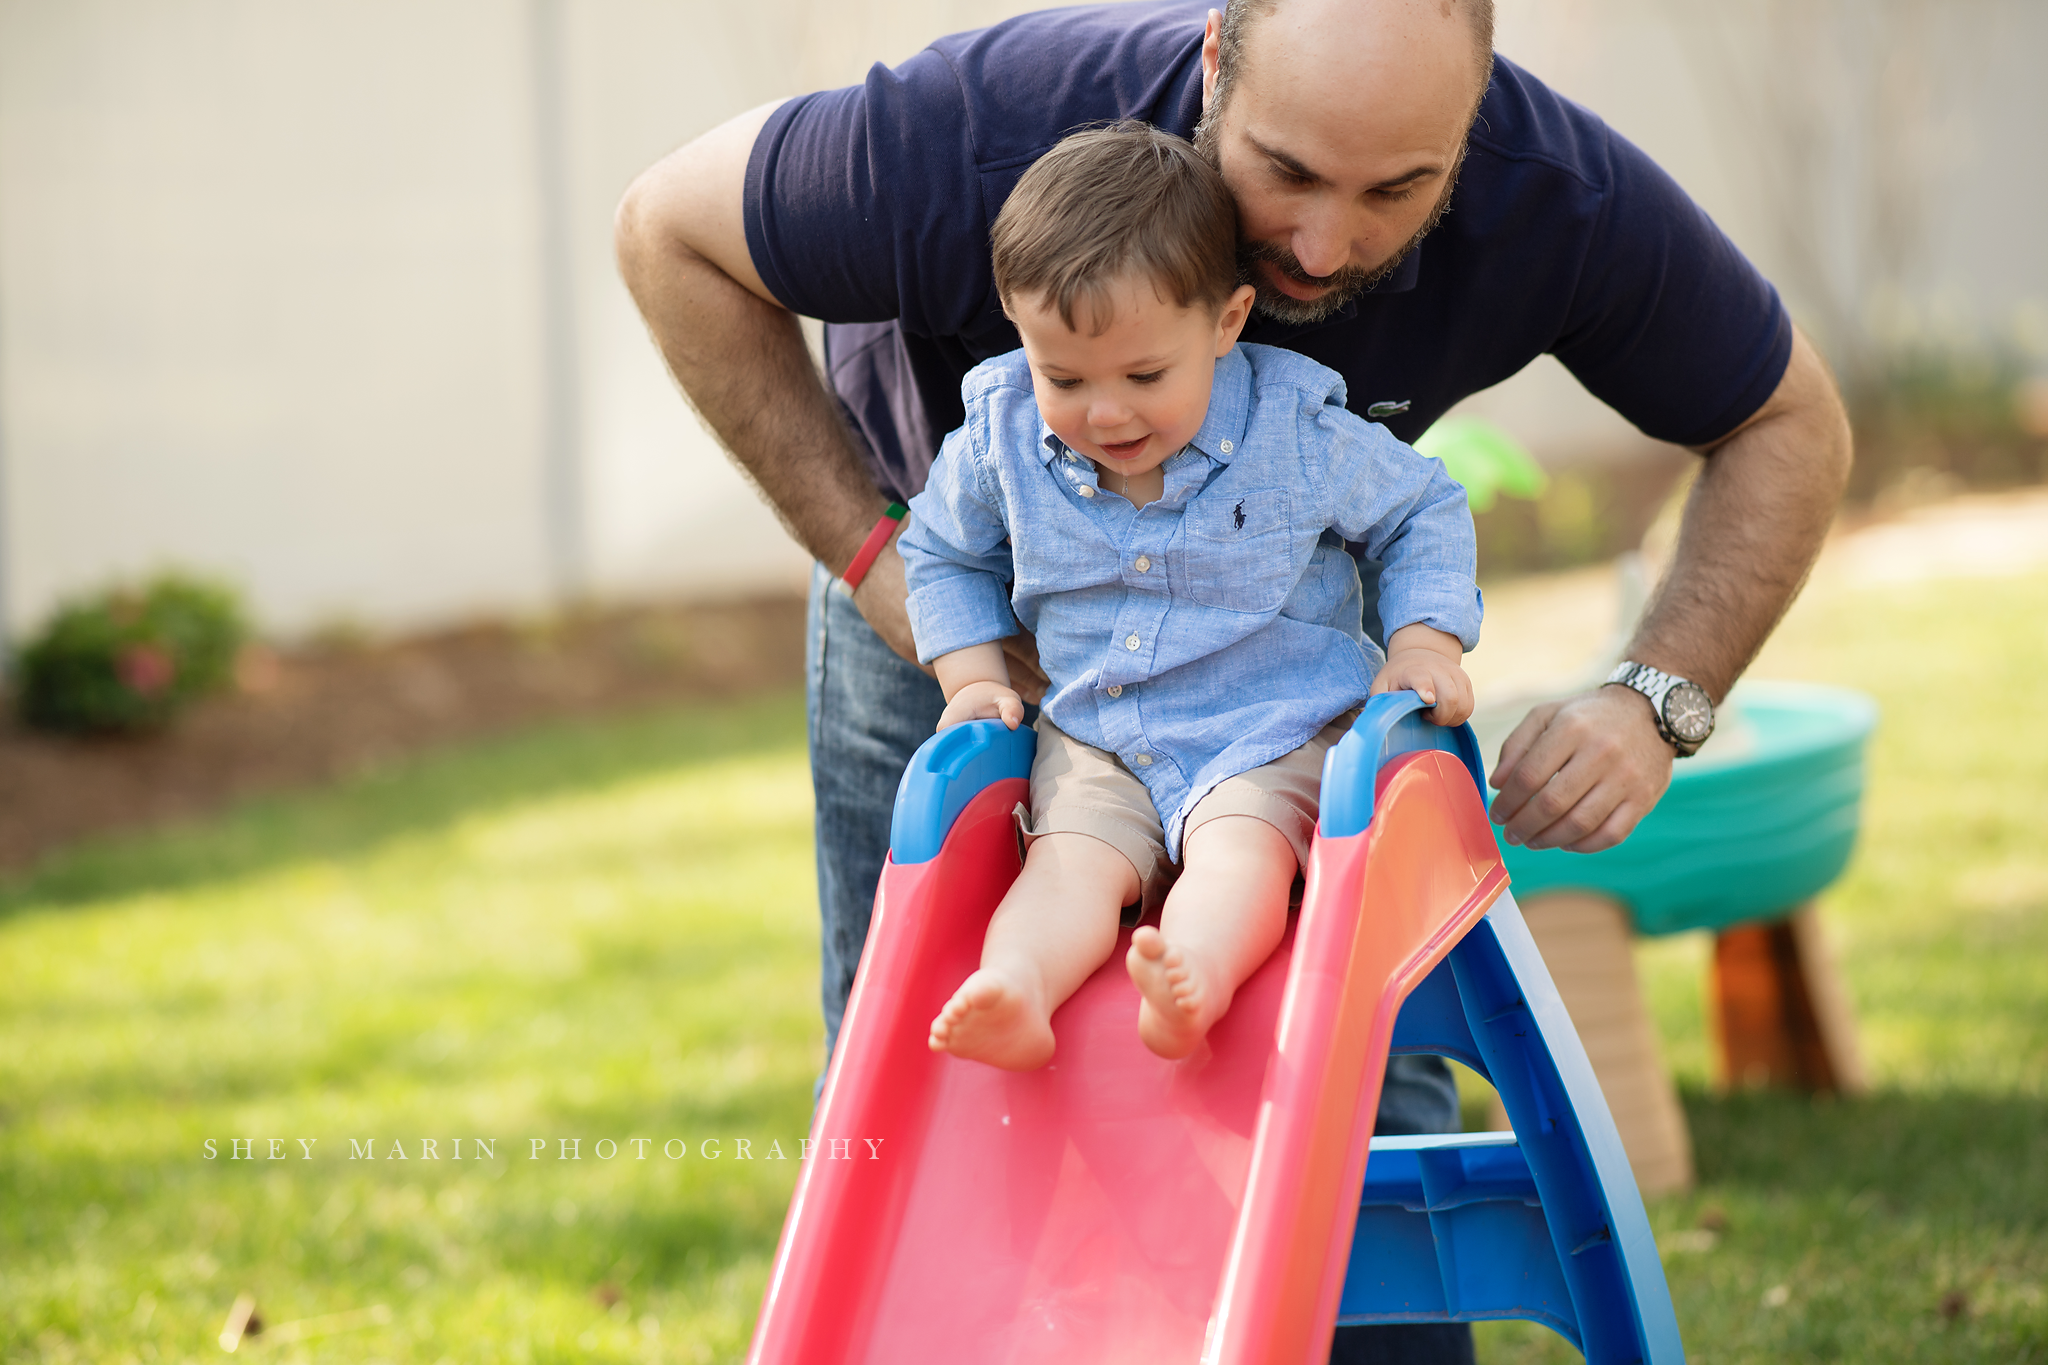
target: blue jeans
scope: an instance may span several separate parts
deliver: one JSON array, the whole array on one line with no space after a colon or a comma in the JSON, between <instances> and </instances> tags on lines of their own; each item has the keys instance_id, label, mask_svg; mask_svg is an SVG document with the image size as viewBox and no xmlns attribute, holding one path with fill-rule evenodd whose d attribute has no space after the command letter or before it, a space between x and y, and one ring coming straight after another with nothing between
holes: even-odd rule
<instances>
[{"instance_id":1,"label":"blue jeans","mask_svg":"<svg viewBox=\"0 0 2048 1365\"><path fill-rule=\"evenodd\" d=\"M822 927L821 991L828 1053L834 1047L870 921L875 890L888 849L893 802L901 775L918 746L934 732L944 701L936 682L884 644L848 599L830 592L830 573L818 566L811 577L806 646L809 745L816 806L816 851ZM1459 1102L1448 1066L1437 1057L1407 1056L1389 1061L1375 1131L1387 1136L1458 1131ZM1338 1329L1331 1365L1468 1365L1474 1360L1470 1332L1462 1323Z\"/></svg>"}]
</instances>

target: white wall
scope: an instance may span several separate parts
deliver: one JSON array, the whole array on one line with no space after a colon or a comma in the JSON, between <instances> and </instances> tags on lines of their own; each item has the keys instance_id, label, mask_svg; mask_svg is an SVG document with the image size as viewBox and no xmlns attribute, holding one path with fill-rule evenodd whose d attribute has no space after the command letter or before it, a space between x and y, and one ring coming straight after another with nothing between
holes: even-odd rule
<instances>
[{"instance_id":1,"label":"white wall","mask_svg":"<svg viewBox=\"0 0 2048 1365\"><path fill-rule=\"evenodd\" d=\"M0 612L18 634L66 593L169 562L225 573L244 585L267 626L297 632L339 617L392 628L543 608L568 580L607 597L799 583L805 561L677 397L614 274L610 211L634 172L720 120L769 99L858 79L871 60L901 60L931 37L1030 7L1015 0L669 0L0 0ZM1801 319L1818 326L1831 309L1964 331L2048 337L2048 254L2039 250L2048 87L2029 68L2048 47L2048 7L2031 0L1723 0L1501 0L1500 48L1597 110L1664 162L1781 285ZM1475 401L1553 461L1626 453L1640 438L1548 361ZM1808 194L1771 154L1754 87L1809 122L1831 169ZM536 56L552 62L560 93L561 248L549 258ZM1921 206L1912 261L1886 276L1863 247L1870 204ZM1872 106L1906 111L1909 156L1875 157L1865 121ZM1769 46L1770 35L1802 14L1841 38L1822 52ZM549 269L561 271L566 365L548 362ZM1801 266L1793 226L1811 219L1832 277ZM551 459L571 458L576 498L550 497ZM551 412L574 418L557 450L547 432Z\"/></svg>"},{"instance_id":2,"label":"white wall","mask_svg":"<svg viewBox=\"0 0 2048 1365\"><path fill-rule=\"evenodd\" d=\"M541 0L174 0L0 0L0 617L20 633L64 594L171 563L226 574L246 587L264 624L290 633L340 619L397 628L545 607L562 579L547 499L545 298L533 34ZM748 6L573 0L558 4L574 357L568 376L581 475L583 582L600 596L800 584L806 560L689 414L661 368L612 267L609 217L626 182L659 155L736 112L770 99L858 78L873 58L905 58L935 34L988 21L1026 5L765 0Z\"/></svg>"},{"instance_id":3,"label":"white wall","mask_svg":"<svg viewBox=\"0 0 2048 1365\"><path fill-rule=\"evenodd\" d=\"M586 421L583 429L593 583L613 594L755 586L765 581L801 584L809 566L681 401L617 277L610 248L610 211L630 179L662 154L744 109L806 91L857 82L873 61L900 62L939 34L975 27L1033 7L1022 0L913 0L719 6L625 1L575 7L568 36L576 268Z\"/></svg>"},{"instance_id":4,"label":"white wall","mask_svg":"<svg viewBox=\"0 0 2048 1365\"><path fill-rule=\"evenodd\" d=\"M31 621L57 593L169 560L225 571L251 587L266 618L295 625L334 613L403 620L535 597L543 587L532 544L537 523L534 208L526 142L504 136L525 114L521 31L478 0L303 6L189 0L173 5L70 0L62 6L20 2L0 11L0 435L5 450L9 616Z\"/></svg>"}]
</instances>

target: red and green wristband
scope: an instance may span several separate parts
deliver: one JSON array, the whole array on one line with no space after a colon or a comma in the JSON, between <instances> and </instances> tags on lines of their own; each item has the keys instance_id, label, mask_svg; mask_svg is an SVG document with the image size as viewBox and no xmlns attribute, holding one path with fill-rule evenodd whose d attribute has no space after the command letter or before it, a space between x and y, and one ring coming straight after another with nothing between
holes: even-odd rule
<instances>
[{"instance_id":1,"label":"red and green wristband","mask_svg":"<svg viewBox=\"0 0 2048 1365\"><path fill-rule=\"evenodd\" d=\"M838 590L849 596L856 590L909 510L904 504L891 502L868 536L837 583Z\"/></svg>"}]
</instances>

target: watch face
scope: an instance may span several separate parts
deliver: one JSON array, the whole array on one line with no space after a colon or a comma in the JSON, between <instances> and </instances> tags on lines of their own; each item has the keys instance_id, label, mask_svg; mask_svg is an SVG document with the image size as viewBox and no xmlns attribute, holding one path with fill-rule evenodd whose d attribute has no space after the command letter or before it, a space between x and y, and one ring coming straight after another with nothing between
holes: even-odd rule
<instances>
[{"instance_id":1,"label":"watch face","mask_svg":"<svg viewBox=\"0 0 2048 1365\"><path fill-rule=\"evenodd\" d=\"M1714 727L1714 714L1711 702L1702 688L1690 683L1681 683L1670 690L1665 699L1664 714L1666 724L1673 735L1686 744L1696 745L1702 742L1711 734Z\"/></svg>"}]
</instances>

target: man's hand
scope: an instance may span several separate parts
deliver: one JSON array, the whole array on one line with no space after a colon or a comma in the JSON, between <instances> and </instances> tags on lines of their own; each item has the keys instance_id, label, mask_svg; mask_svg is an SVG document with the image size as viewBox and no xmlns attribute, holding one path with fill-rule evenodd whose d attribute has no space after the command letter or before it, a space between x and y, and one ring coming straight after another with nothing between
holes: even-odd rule
<instances>
[{"instance_id":1,"label":"man's hand","mask_svg":"<svg viewBox=\"0 0 2048 1365\"><path fill-rule=\"evenodd\" d=\"M1028 703L1041 704L1048 686L1048 680L1042 670L1033 635L1020 626L1016 635L1005 638L1002 643L1012 685Z\"/></svg>"},{"instance_id":2,"label":"man's hand","mask_svg":"<svg viewBox=\"0 0 2048 1365\"><path fill-rule=\"evenodd\" d=\"M901 656L914 662L918 657L906 609L908 593L904 565L896 544L904 529L900 526L871 566L853 596L854 605L882 639ZM1035 705L1042 700L1047 684L1038 659L1034 637L1021 629L1001 642L1011 686L1025 700ZM924 670L937 676L930 666Z\"/></svg>"},{"instance_id":3,"label":"man's hand","mask_svg":"<svg viewBox=\"0 0 2048 1365\"><path fill-rule=\"evenodd\" d=\"M1402 627L1391 635L1386 663L1375 678L1370 694L1410 689L1432 707L1427 716L1437 725L1456 726L1470 717L1474 708L1474 692L1469 677L1461 667L1462 647L1456 637L1419 623Z\"/></svg>"},{"instance_id":4,"label":"man's hand","mask_svg":"<svg viewBox=\"0 0 2048 1365\"><path fill-rule=\"evenodd\" d=\"M907 588L905 567L897 546L903 528L900 524L852 594L853 604L885 643L906 660L916 662L918 655L907 612ZM927 674L936 675L931 665L920 665Z\"/></svg>"},{"instance_id":5,"label":"man's hand","mask_svg":"<svg viewBox=\"0 0 2048 1365\"><path fill-rule=\"evenodd\" d=\"M1630 688L1610 686L1534 708L1504 743L1490 784L1499 790L1490 812L1510 844L1592 853L1621 843L1669 786L1675 753L1658 732L1646 697Z\"/></svg>"}]
</instances>

